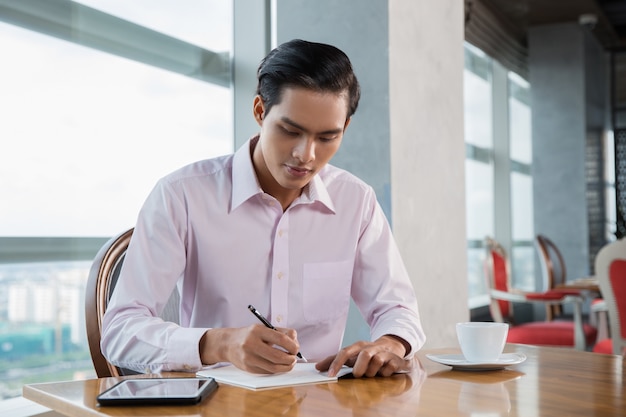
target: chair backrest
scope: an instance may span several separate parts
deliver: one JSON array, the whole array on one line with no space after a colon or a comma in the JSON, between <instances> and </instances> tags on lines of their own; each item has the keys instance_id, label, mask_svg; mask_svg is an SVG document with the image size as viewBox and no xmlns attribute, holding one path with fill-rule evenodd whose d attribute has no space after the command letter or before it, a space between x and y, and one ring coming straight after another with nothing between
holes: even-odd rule
<instances>
[{"instance_id":1,"label":"chair backrest","mask_svg":"<svg viewBox=\"0 0 626 417\"><path fill-rule=\"evenodd\" d=\"M505 250L496 240L490 237L486 237L485 241L486 255L484 261L484 268L488 291L495 290L506 292L510 291L511 285L510 263ZM493 319L498 322L509 321L513 315L513 308L510 302L503 300L497 300L491 297L490 310Z\"/></svg>"},{"instance_id":2,"label":"chair backrest","mask_svg":"<svg viewBox=\"0 0 626 417\"><path fill-rule=\"evenodd\" d=\"M610 330L613 348L613 353L621 355L626 354L626 238L625 238L606 244L598 253L595 260L595 273L599 283L602 295L605 300L608 309Z\"/></svg>"},{"instance_id":3,"label":"chair backrest","mask_svg":"<svg viewBox=\"0 0 626 417\"><path fill-rule=\"evenodd\" d=\"M122 374L118 368L108 362L101 352L100 345L102 326L102 318L115 285L133 232L132 228L112 238L103 245L92 262L87 282L85 298L85 313L87 337L93 364L98 377L118 376Z\"/></svg>"},{"instance_id":4,"label":"chair backrest","mask_svg":"<svg viewBox=\"0 0 626 417\"><path fill-rule=\"evenodd\" d=\"M566 266L561 252L554 242L544 235L538 234L535 239L535 242L539 257L541 267L543 282L543 287L539 290L544 291L554 289L556 285L565 284L566 280Z\"/></svg>"},{"instance_id":5,"label":"chair backrest","mask_svg":"<svg viewBox=\"0 0 626 417\"><path fill-rule=\"evenodd\" d=\"M98 377L120 376L137 373L119 368L108 362L102 353L100 348L102 325L102 319L118 279L122 266L134 229L131 228L108 240L101 248L93 260L90 270L86 287L85 302L85 316L87 337L93 364ZM160 316L169 321L178 323L180 293L175 289Z\"/></svg>"}]
</instances>

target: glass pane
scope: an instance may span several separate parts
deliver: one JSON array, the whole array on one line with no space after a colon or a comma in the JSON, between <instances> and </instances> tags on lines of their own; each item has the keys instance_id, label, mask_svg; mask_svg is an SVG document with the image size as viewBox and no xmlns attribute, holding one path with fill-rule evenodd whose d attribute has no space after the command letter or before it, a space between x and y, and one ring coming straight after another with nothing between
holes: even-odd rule
<instances>
[{"instance_id":1,"label":"glass pane","mask_svg":"<svg viewBox=\"0 0 626 417\"><path fill-rule=\"evenodd\" d=\"M493 236L494 232L493 172L491 164L487 164L466 158L466 209L467 239L479 242L483 241L486 235ZM469 247L468 252L468 293L470 306L484 305L486 301L483 296L487 293L486 284L482 264L484 256L484 248Z\"/></svg>"},{"instance_id":2,"label":"glass pane","mask_svg":"<svg viewBox=\"0 0 626 417\"><path fill-rule=\"evenodd\" d=\"M468 240L476 240L483 241L486 235L494 236L494 201L493 170L492 165L466 159L466 210L467 236Z\"/></svg>"},{"instance_id":3,"label":"glass pane","mask_svg":"<svg viewBox=\"0 0 626 417\"><path fill-rule=\"evenodd\" d=\"M0 23L0 47L3 51L3 75L0 79L0 112L5 115L0 126L0 136L11 140L10 152L0 152L0 177L14 180L0 182L0 193L9 204L0 205L0 236L111 236L134 224L140 206L157 179L172 170L193 161L231 152L233 148L231 127L232 111L231 90L198 80L8 25Z\"/></svg>"},{"instance_id":4,"label":"glass pane","mask_svg":"<svg viewBox=\"0 0 626 417\"><path fill-rule=\"evenodd\" d=\"M464 89L465 139L466 143L475 145L486 148L493 148L492 129L492 98L491 75L489 63L487 57L479 55L475 48L469 49L466 45L466 64L464 72Z\"/></svg>"},{"instance_id":5,"label":"glass pane","mask_svg":"<svg viewBox=\"0 0 626 417\"><path fill-rule=\"evenodd\" d=\"M512 236L514 241L532 241L534 237L533 200L533 192L532 177L514 172L511 172L511 202Z\"/></svg>"},{"instance_id":6,"label":"glass pane","mask_svg":"<svg viewBox=\"0 0 626 417\"><path fill-rule=\"evenodd\" d=\"M182 3L178 0L77 0L76 2L157 31L216 52L232 50L231 22L232 18L232 2L221 0L186 0Z\"/></svg>"},{"instance_id":7,"label":"glass pane","mask_svg":"<svg viewBox=\"0 0 626 417\"><path fill-rule=\"evenodd\" d=\"M532 163L532 143L531 120L531 113L529 101L529 86L524 80L512 73L509 73L509 123L510 145L510 157L515 161L528 164Z\"/></svg>"},{"instance_id":8,"label":"glass pane","mask_svg":"<svg viewBox=\"0 0 626 417\"><path fill-rule=\"evenodd\" d=\"M485 249L469 248L468 251L468 295L471 303L471 299L482 298L481 296L487 293L486 282L486 278L484 274L483 264L485 255Z\"/></svg>"},{"instance_id":9,"label":"glass pane","mask_svg":"<svg viewBox=\"0 0 626 417\"><path fill-rule=\"evenodd\" d=\"M605 171L604 173L606 185L605 195L606 201L606 237L607 241L611 241L616 238L617 228L617 214L615 176L615 152L614 131L608 131L604 138L604 145L605 152L604 161Z\"/></svg>"},{"instance_id":10,"label":"glass pane","mask_svg":"<svg viewBox=\"0 0 626 417\"><path fill-rule=\"evenodd\" d=\"M514 246L512 251L511 262L511 266L513 278L513 286L514 288L526 291L536 291L535 274L534 270L535 268L535 250L533 245L529 244L528 246Z\"/></svg>"}]
</instances>

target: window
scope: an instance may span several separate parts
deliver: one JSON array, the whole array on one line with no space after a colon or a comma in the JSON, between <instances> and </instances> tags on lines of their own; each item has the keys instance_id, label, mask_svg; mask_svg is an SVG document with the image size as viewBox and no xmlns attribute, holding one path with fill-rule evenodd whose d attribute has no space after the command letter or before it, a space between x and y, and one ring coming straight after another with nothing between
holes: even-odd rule
<instances>
[{"instance_id":1,"label":"window","mask_svg":"<svg viewBox=\"0 0 626 417\"><path fill-rule=\"evenodd\" d=\"M484 53L466 43L465 54L464 92L466 159L466 216L468 247L468 271L470 308L487 303L487 292L482 265L484 254L483 241L486 236L494 236L494 193L493 140L491 66L491 61Z\"/></svg>"},{"instance_id":2,"label":"window","mask_svg":"<svg viewBox=\"0 0 626 417\"><path fill-rule=\"evenodd\" d=\"M534 289L534 247L532 183L531 169L532 157L531 114L528 82L505 68L478 49L467 43L465 49L464 94L466 157L466 188L469 303L470 308L487 305L489 299L482 264L484 257L484 240L486 236L495 237L506 249L510 259L514 286L523 289ZM508 180L498 181L501 177Z\"/></svg>"},{"instance_id":3,"label":"window","mask_svg":"<svg viewBox=\"0 0 626 417\"><path fill-rule=\"evenodd\" d=\"M529 84L515 73L509 72L508 78L509 132L510 154L510 165L511 225L512 240L511 261L511 266L513 278L513 284L515 288L531 291L535 290L534 263L535 256L534 241L533 210L533 189L531 172L532 152L531 117Z\"/></svg>"},{"instance_id":4,"label":"window","mask_svg":"<svg viewBox=\"0 0 626 417\"><path fill-rule=\"evenodd\" d=\"M4 202L0 209L0 399L20 395L23 383L79 378L94 375L84 330L84 292L87 273L96 251L109 237L133 226L141 204L158 178L189 162L233 152L232 107L229 64L232 26L232 3L219 0L188 0L183 4L174 0L112 0L106 1L52 2L44 10L25 1L5 6L16 10L0 18L0 48L3 52L2 76L0 80L0 110L4 116L0 136L12 144L0 156L0 189ZM57 29L60 21L68 26Z\"/></svg>"}]
</instances>

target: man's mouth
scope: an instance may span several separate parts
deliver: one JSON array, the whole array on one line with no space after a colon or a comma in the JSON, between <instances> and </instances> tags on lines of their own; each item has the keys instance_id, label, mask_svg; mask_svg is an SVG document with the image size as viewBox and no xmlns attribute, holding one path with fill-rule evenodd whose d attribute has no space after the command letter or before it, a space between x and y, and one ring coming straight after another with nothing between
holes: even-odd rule
<instances>
[{"instance_id":1,"label":"man's mouth","mask_svg":"<svg viewBox=\"0 0 626 417\"><path fill-rule=\"evenodd\" d=\"M305 167L300 167L288 165L286 165L287 169L288 172L292 175L298 177L303 177L309 174L312 170Z\"/></svg>"}]
</instances>

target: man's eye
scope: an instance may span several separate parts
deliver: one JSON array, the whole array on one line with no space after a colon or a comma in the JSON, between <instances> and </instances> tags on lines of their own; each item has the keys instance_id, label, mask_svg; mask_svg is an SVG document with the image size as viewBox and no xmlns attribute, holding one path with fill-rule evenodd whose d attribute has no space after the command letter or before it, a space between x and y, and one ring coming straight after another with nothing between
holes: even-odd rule
<instances>
[{"instance_id":1,"label":"man's eye","mask_svg":"<svg viewBox=\"0 0 626 417\"><path fill-rule=\"evenodd\" d=\"M281 128L284 133L289 136L297 136L300 134L296 131L294 131L284 128L285 127Z\"/></svg>"}]
</instances>

